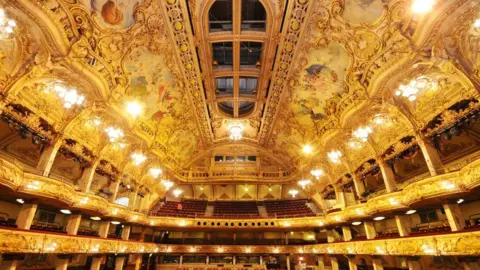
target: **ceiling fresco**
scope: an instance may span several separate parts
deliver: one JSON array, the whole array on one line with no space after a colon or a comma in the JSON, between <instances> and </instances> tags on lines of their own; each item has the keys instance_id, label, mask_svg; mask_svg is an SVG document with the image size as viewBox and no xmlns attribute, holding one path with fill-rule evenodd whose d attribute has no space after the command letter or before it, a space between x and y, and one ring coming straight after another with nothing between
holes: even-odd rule
<instances>
[{"instance_id":1,"label":"ceiling fresco","mask_svg":"<svg viewBox=\"0 0 480 270\"><path fill-rule=\"evenodd\" d=\"M220 22L209 22L209 10L215 1L189 0L81 0L77 1L53 0L32 2L27 0L6 0L0 2L18 25L13 36L0 40L0 110L31 125L31 129L45 134L53 145L72 140L91 152L92 164L105 160L138 181L144 181L153 163L164 170L163 179L193 185L191 197L240 198L273 198L288 197L287 188L293 188L314 167L322 168L329 176L317 182L319 186L334 182L371 159L378 158L405 136L419 136L433 119L462 100L477 100L480 86L480 27L471 26L480 15L480 3L464 0L439 0L429 14L413 14L410 0L259 0L264 13L264 25L246 27L241 11L234 9L231 25L214 26ZM86 97L83 105L66 109L60 96L44 90L46 84L60 79ZM401 85L420 78L432 82L412 99L394 94ZM228 49L217 46L230 66L220 68L212 44L232 42L232 58L227 60ZM233 185L257 185L278 184L274 195L257 186L248 192L233 189ZM354 136L354 131L368 125L373 132L361 144ZM118 141L110 140L105 131L107 127L121 128L125 136ZM233 89L217 89L216 78L232 76ZM343 152L343 163L331 164L327 155L332 149ZM130 157L133 151L144 153L148 161L137 167ZM240 89L240 77L256 78L255 87ZM234 125L243 126L241 140L229 139ZM232 113L222 112L217 105L224 101L231 102ZM126 109L132 101L141 107L138 115L133 115ZM226 187L212 187L199 194L198 186L210 182ZM258 52L244 46L246 42L258 43ZM242 112L238 107L253 103L252 111ZM243 8L241 0L232 0L233 4ZM387 121L375 125L378 115ZM315 192L313 188L308 192L300 191L303 197ZM312 147L307 155L303 150L306 144ZM16 156L28 150L23 146ZM257 58L250 60L251 53L257 53Z\"/></svg>"},{"instance_id":2,"label":"ceiling fresco","mask_svg":"<svg viewBox=\"0 0 480 270\"><path fill-rule=\"evenodd\" d=\"M140 101L146 107L140 120L145 122L145 125L152 126L155 130L155 140L161 143L167 150L168 155L177 160L185 159L201 149L197 142L198 133L194 116L190 110L191 105L180 77L171 71L176 69L174 62L166 63L167 60L161 55L155 55L149 52L147 48L140 48L132 51L125 61L126 69L130 79L130 85L126 91L126 95L134 100Z\"/></svg>"}]
</instances>

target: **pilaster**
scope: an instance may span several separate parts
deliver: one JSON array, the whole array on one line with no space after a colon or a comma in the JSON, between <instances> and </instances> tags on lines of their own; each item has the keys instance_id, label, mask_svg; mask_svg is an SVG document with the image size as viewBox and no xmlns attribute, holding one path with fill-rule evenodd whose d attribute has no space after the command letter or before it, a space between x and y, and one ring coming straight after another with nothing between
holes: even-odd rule
<instances>
[{"instance_id":1,"label":"pilaster","mask_svg":"<svg viewBox=\"0 0 480 270\"><path fill-rule=\"evenodd\" d=\"M36 204L28 204L26 203L22 205L21 209L16 221L17 228L27 230L29 230L32 224L38 205Z\"/></svg>"}]
</instances>

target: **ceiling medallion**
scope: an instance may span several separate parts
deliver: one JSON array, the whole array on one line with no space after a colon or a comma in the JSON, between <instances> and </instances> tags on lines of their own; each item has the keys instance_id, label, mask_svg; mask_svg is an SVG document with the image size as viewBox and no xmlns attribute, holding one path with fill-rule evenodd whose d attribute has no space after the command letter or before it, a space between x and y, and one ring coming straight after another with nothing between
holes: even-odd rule
<instances>
[{"instance_id":1,"label":"ceiling medallion","mask_svg":"<svg viewBox=\"0 0 480 270\"><path fill-rule=\"evenodd\" d=\"M4 10L0 8L0 40L3 39L9 38L14 31L15 26L16 28L16 23L14 20L7 18Z\"/></svg>"},{"instance_id":2,"label":"ceiling medallion","mask_svg":"<svg viewBox=\"0 0 480 270\"><path fill-rule=\"evenodd\" d=\"M230 124L229 131L230 135L229 138L230 140L235 141L241 140L243 137L242 133L244 128L242 124L232 124L231 126Z\"/></svg>"}]
</instances>

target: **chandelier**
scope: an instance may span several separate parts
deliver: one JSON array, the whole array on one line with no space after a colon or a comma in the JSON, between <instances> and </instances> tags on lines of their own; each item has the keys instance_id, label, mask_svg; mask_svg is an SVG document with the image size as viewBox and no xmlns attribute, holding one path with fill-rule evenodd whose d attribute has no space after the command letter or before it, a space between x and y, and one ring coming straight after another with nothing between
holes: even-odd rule
<instances>
[{"instance_id":1,"label":"chandelier","mask_svg":"<svg viewBox=\"0 0 480 270\"><path fill-rule=\"evenodd\" d=\"M413 102L417 99L417 94L428 86L429 82L428 78L422 76L412 80L411 80L409 84L405 85L400 85L398 89L395 91L395 95L404 97ZM431 86L434 87L434 85Z\"/></svg>"},{"instance_id":2,"label":"chandelier","mask_svg":"<svg viewBox=\"0 0 480 270\"><path fill-rule=\"evenodd\" d=\"M229 130L230 134L229 139L235 141L241 140L243 138L242 134L243 130L243 125L240 124L230 125Z\"/></svg>"},{"instance_id":3,"label":"chandelier","mask_svg":"<svg viewBox=\"0 0 480 270\"><path fill-rule=\"evenodd\" d=\"M338 150L333 150L328 153L328 158L334 163L339 163L340 161L340 157L342 157L342 153Z\"/></svg>"},{"instance_id":4,"label":"chandelier","mask_svg":"<svg viewBox=\"0 0 480 270\"><path fill-rule=\"evenodd\" d=\"M363 144L355 140L351 139L348 143L348 146L353 149L358 149L362 148Z\"/></svg>"},{"instance_id":5,"label":"chandelier","mask_svg":"<svg viewBox=\"0 0 480 270\"><path fill-rule=\"evenodd\" d=\"M120 128L108 127L105 130L105 131L109 137L110 142L114 142L123 137L124 135L123 131Z\"/></svg>"},{"instance_id":6,"label":"chandelier","mask_svg":"<svg viewBox=\"0 0 480 270\"><path fill-rule=\"evenodd\" d=\"M166 180L162 180L162 183L167 191L168 190L174 185L173 182Z\"/></svg>"},{"instance_id":7,"label":"chandelier","mask_svg":"<svg viewBox=\"0 0 480 270\"><path fill-rule=\"evenodd\" d=\"M177 188L177 189L174 190L173 193L175 197L179 197L183 192L182 190Z\"/></svg>"},{"instance_id":8,"label":"chandelier","mask_svg":"<svg viewBox=\"0 0 480 270\"><path fill-rule=\"evenodd\" d=\"M288 192L294 199L296 196L299 192L299 191L295 189L292 189Z\"/></svg>"},{"instance_id":9,"label":"chandelier","mask_svg":"<svg viewBox=\"0 0 480 270\"><path fill-rule=\"evenodd\" d=\"M318 180L320 177L321 176L324 174L324 171L320 169L315 169L310 172L312 176L313 176Z\"/></svg>"},{"instance_id":10,"label":"chandelier","mask_svg":"<svg viewBox=\"0 0 480 270\"><path fill-rule=\"evenodd\" d=\"M298 181L298 184L303 188L301 189L305 189L305 187L311 183L311 180L307 179L302 180Z\"/></svg>"},{"instance_id":11,"label":"chandelier","mask_svg":"<svg viewBox=\"0 0 480 270\"><path fill-rule=\"evenodd\" d=\"M162 169L158 168L151 168L150 171L149 170L151 176L156 179L157 178L162 174Z\"/></svg>"},{"instance_id":12,"label":"chandelier","mask_svg":"<svg viewBox=\"0 0 480 270\"><path fill-rule=\"evenodd\" d=\"M480 29L480 18L478 19L476 19L474 23L474 27L478 29Z\"/></svg>"},{"instance_id":13,"label":"chandelier","mask_svg":"<svg viewBox=\"0 0 480 270\"><path fill-rule=\"evenodd\" d=\"M4 39L9 38L14 31L15 26L16 28L16 23L14 20L7 18L4 10L0 8L0 39Z\"/></svg>"},{"instance_id":14,"label":"chandelier","mask_svg":"<svg viewBox=\"0 0 480 270\"><path fill-rule=\"evenodd\" d=\"M135 164L136 165L138 166L139 165L145 161L147 159L146 156L141 153L133 153L131 156L132 159Z\"/></svg>"},{"instance_id":15,"label":"chandelier","mask_svg":"<svg viewBox=\"0 0 480 270\"><path fill-rule=\"evenodd\" d=\"M364 142L367 142L368 136L373 132L371 128L368 126L364 127L361 127L359 128L355 131L353 133L354 136Z\"/></svg>"},{"instance_id":16,"label":"chandelier","mask_svg":"<svg viewBox=\"0 0 480 270\"><path fill-rule=\"evenodd\" d=\"M57 81L55 82L50 84L46 86L45 91L48 92L52 92L56 93L63 103L65 108L70 108L75 105L79 105L78 106L82 105L85 100L84 96L79 94L76 89L68 87L62 82L61 81Z\"/></svg>"}]
</instances>

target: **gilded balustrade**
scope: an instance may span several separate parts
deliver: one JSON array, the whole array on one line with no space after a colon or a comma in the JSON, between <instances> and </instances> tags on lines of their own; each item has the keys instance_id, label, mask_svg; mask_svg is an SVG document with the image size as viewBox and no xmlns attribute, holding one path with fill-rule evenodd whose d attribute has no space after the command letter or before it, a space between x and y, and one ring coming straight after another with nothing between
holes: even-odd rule
<instances>
[{"instance_id":1,"label":"gilded balustrade","mask_svg":"<svg viewBox=\"0 0 480 270\"><path fill-rule=\"evenodd\" d=\"M221 246L223 253L245 253L248 247L250 253L283 253L343 254L384 255L412 256L429 255L465 255L476 256L480 255L480 231L454 233L431 236L411 237L389 239L308 245L288 246L244 246L240 245L230 246L200 245L194 246L195 253L217 253ZM90 254L107 253L127 254L132 253L192 253L190 245L170 245L118 240L44 233L18 230L0 229L0 253L86 253Z\"/></svg>"},{"instance_id":2,"label":"gilded balustrade","mask_svg":"<svg viewBox=\"0 0 480 270\"><path fill-rule=\"evenodd\" d=\"M346 222L370 217L380 212L384 212L407 209L409 205L426 199L452 196L470 191L480 185L480 159L464 166L461 170L428 178L405 186L403 190L383 195L370 199L365 203L349 206L340 211L323 216L298 218L272 219L222 219L221 225L210 225L213 219L205 218L170 218L150 216L129 209L123 206L109 202L104 198L91 194L77 191L71 186L59 181L25 172L18 166L5 160L0 159L0 185L5 186L21 194L30 194L35 196L57 200L76 209L87 209L98 213L103 216L125 220L129 222L160 227L194 227L239 228L238 222L242 220L242 228L254 229L291 227L292 228L311 228L320 226L340 224ZM262 224L259 226L249 226L252 222Z\"/></svg>"}]
</instances>

